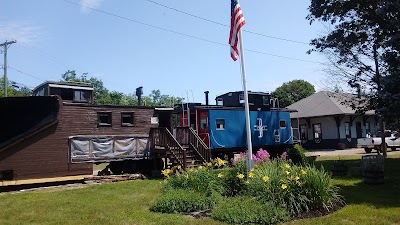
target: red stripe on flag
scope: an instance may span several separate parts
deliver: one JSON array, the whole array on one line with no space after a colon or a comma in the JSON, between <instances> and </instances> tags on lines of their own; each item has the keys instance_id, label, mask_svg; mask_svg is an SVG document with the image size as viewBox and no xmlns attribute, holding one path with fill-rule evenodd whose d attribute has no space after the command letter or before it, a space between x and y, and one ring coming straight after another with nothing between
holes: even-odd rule
<instances>
[{"instance_id":1,"label":"red stripe on flag","mask_svg":"<svg viewBox=\"0 0 400 225\"><path fill-rule=\"evenodd\" d=\"M233 9L232 10L233 12L231 16L231 25L230 30L229 43L231 47L231 56L234 61L238 60L239 55L238 57L239 52L237 47L238 41L238 34L240 30L245 24L246 23L243 16L240 5L236 1L237 5L232 5ZM231 0L234 1L236 0Z\"/></svg>"}]
</instances>

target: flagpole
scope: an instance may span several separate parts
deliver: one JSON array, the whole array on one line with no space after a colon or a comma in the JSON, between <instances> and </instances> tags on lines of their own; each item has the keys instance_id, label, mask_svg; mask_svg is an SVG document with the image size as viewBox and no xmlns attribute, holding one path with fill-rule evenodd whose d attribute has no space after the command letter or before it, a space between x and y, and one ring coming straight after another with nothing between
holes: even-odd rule
<instances>
[{"instance_id":1,"label":"flagpole","mask_svg":"<svg viewBox=\"0 0 400 225\"><path fill-rule=\"evenodd\" d=\"M243 91L245 103L245 107L246 127L247 138L248 158L247 164L248 172L249 172L253 166L252 159L252 154L253 156L252 149L251 133L250 124L250 115L248 97L247 85L245 67L244 52L242 36L242 28L241 30L240 28L238 37L239 41L239 49L241 66L242 80Z\"/></svg>"}]
</instances>

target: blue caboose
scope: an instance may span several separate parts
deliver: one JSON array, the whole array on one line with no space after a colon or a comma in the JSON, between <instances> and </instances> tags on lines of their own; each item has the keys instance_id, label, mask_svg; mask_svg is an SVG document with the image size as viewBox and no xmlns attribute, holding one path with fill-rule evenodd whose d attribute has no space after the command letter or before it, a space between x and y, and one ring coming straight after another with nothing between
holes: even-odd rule
<instances>
[{"instance_id":1,"label":"blue caboose","mask_svg":"<svg viewBox=\"0 0 400 225\"><path fill-rule=\"evenodd\" d=\"M216 97L216 105L208 105L208 92L205 92L206 96L206 106L199 103L187 103L177 106L176 111L180 119L179 126L184 127L189 126L196 131L199 136L204 142L213 152L240 151L246 149L247 145L245 121L244 98L242 91L237 92L230 92ZM271 101L271 94L262 92L249 92L250 125L252 138L252 144L255 148L282 149L293 144L293 136L297 136L298 129L293 129L291 123L289 110L280 108L276 104L276 99ZM178 139L183 137L177 137Z\"/></svg>"}]
</instances>

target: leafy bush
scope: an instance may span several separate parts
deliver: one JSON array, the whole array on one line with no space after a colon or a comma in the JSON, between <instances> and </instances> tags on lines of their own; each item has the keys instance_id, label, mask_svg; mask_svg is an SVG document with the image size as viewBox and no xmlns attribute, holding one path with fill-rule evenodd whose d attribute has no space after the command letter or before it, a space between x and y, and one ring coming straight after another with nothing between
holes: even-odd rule
<instances>
[{"instance_id":1,"label":"leafy bush","mask_svg":"<svg viewBox=\"0 0 400 225\"><path fill-rule=\"evenodd\" d=\"M269 202L264 204L260 202L255 198L244 196L229 198L222 201L213 209L212 214L212 218L217 220L234 224L275 224L279 222L284 221L288 219L288 215L285 209L280 207L276 207L272 202Z\"/></svg>"},{"instance_id":2,"label":"leafy bush","mask_svg":"<svg viewBox=\"0 0 400 225\"><path fill-rule=\"evenodd\" d=\"M308 163L308 161L304 153L305 151L305 150L301 145L297 144L292 147L294 148L289 149L287 157L292 161L292 163L299 165L303 165L307 163Z\"/></svg>"},{"instance_id":3,"label":"leafy bush","mask_svg":"<svg viewBox=\"0 0 400 225\"><path fill-rule=\"evenodd\" d=\"M334 203L341 200L336 187L332 185L330 176L324 170L320 171L313 167L309 166L303 167L294 165L290 165L287 161L281 160L275 160L270 163L266 163L257 165L256 168L249 173L249 178L247 181L247 186L246 193L257 198L263 202L267 202L271 201L278 205L283 205L291 215L296 215L302 212L323 208L330 210Z\"/></svg>"},{"instance_id":4,"label":"leafy bush","mask_svg":"<svg viewBox=\"0 0 400 225\"><path fill-rule=\"evenodd\" d=\"M197 192L184 190L171 190L165 192L160 196L151 204L150 209L152 211L166 213L191 212L207 209L213 208L217 202L219 198L216 198L213 196L208 197L203 194Z\"/></svg>"}]
</instances>

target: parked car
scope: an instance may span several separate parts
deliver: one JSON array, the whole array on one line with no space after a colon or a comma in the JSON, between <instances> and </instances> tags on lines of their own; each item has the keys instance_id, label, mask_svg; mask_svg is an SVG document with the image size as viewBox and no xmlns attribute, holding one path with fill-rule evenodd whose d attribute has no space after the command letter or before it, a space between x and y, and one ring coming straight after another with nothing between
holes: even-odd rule
<instances>
[{"instance_id":1,"label":"parked car","mask_svg":"<svg viewBox=\"0 0 400 225\"><path fill-rule=\"evenodd\" d=\"M378 151L380 151L382 142L381 139L381 132L378 132L376 136L377 137L369 137L361 138L357 139L357 146L363 148L364 148L366 153L370 153L374 149ZM387 130L386 132L385 130L385 140L387 148L391 148L392 151L396 150L396 148L400 148L400 135L398 132L394 131Z\"/></svg>"}]
</instances>

